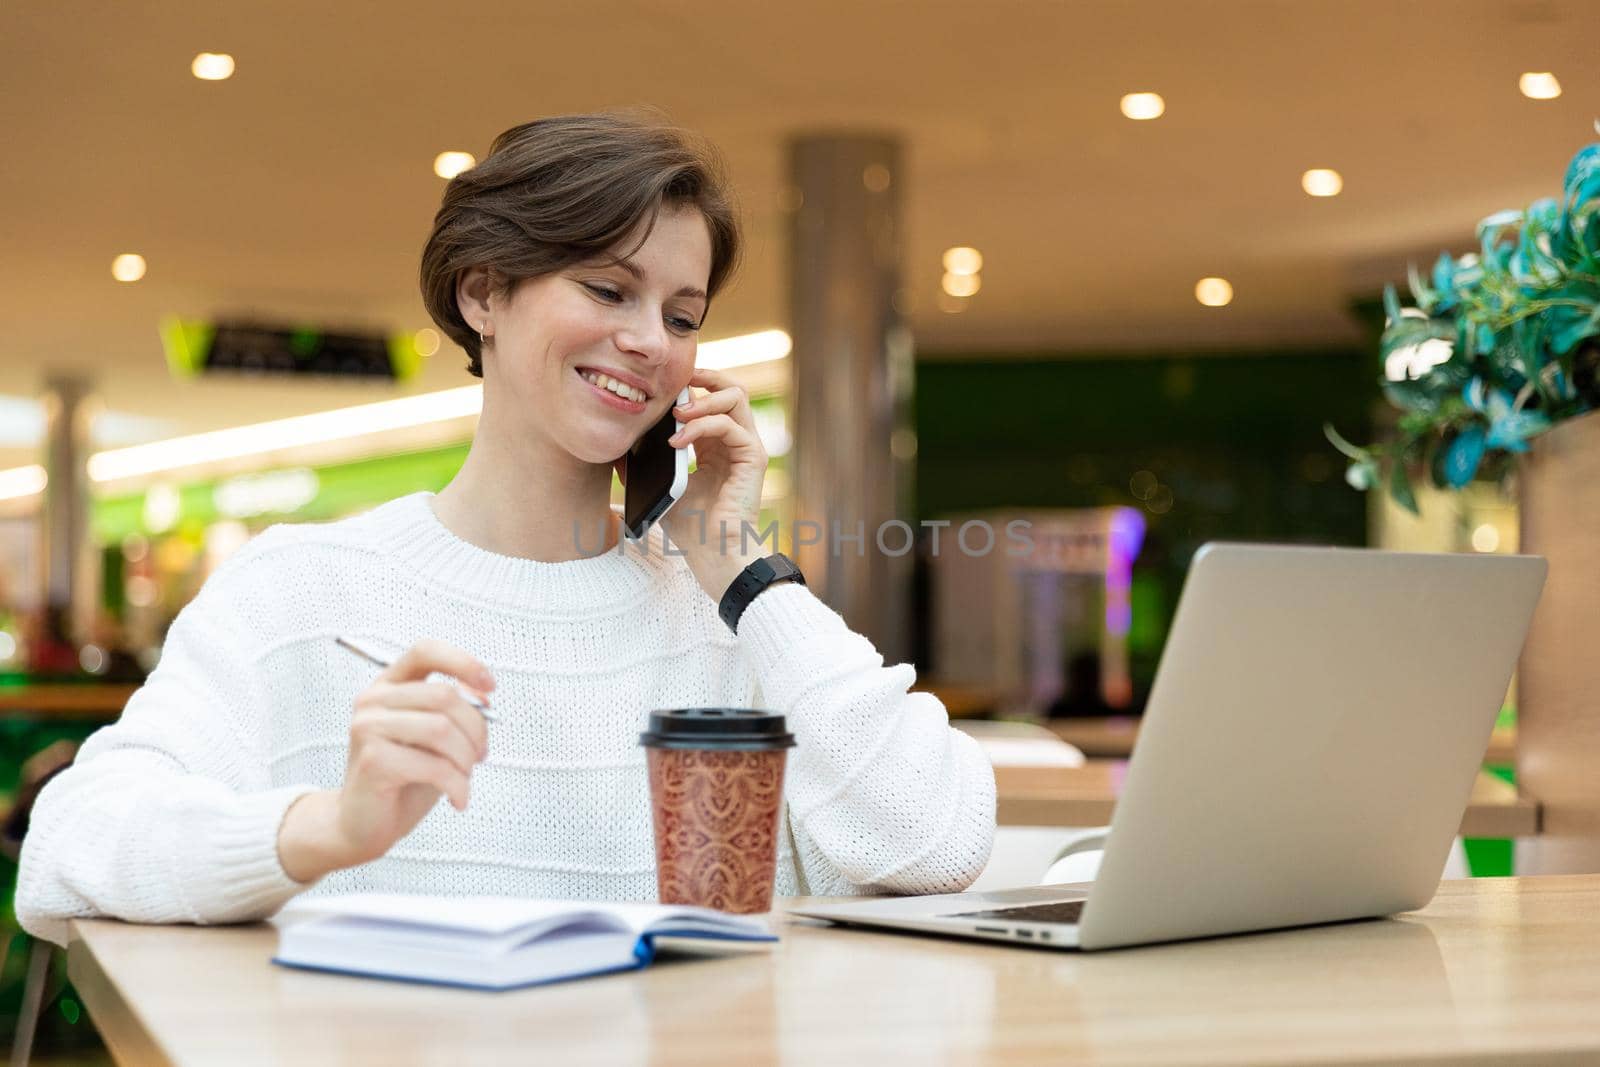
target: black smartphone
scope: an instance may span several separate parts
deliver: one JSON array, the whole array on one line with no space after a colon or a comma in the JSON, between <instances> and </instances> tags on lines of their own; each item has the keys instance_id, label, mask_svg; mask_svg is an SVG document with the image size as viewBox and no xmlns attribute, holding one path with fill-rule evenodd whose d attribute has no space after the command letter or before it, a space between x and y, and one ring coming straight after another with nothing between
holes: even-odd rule
<instances>
[{"instance_id":1,"label":"black smartphone","mask_svg":"<svg viewBox=\"0 0 1600 1067\"><path fill-rule=\"evenodd\" d=\"M624 528L630 540L641 540L653 524L659 521L686 490L688 474L688 449L671 446L668 439L683 427L670 410L637 440L627 455L624 512ZM678 397L676 405L688 404L692 396L686 387Z\"/></svg>"}]
</instances>

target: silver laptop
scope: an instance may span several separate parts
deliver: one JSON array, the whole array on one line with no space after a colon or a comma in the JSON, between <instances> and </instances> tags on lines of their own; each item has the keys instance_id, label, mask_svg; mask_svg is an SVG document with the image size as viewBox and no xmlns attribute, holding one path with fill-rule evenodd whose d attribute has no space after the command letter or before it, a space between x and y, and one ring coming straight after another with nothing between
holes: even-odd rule
<instances>
[{"instance_id":1,"label":"silver laptop","mask_svg":"<svg viewBox=\"0 0 1600 1067\"><path fill-rule=\"evenodd\" d=\"M793 909L791 913L851 924L1089 950L1396 914L1421 907L1432 899L1545 580L1546 562L1541 557L1409 554L1370 550L1210 544L1194 557L1161 661L1098 874L1093 884L1038 886L1006 891L866 900Z\"/></svg>"}]
</instances>

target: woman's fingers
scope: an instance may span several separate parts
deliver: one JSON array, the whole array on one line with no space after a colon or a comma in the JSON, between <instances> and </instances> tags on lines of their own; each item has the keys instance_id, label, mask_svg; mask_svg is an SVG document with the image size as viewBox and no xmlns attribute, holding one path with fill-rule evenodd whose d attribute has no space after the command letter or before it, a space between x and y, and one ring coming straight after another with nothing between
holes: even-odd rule
<instances>
[{"instance_id":1,"label":"woman's fingers","mask_svg":"<svg viewBox=\"0 0 1600 1067\"><path fill-rule=\"evenodd\" d=\"M719 371L696 369L690 384L707 387L710 391L674 409L681 421L687 421L685 416L695 418L706 414L726 413L751 432L755 433L755 423L747 389Z\"/></svg>"},{"instance_id":2,"label":"woman's fingers","mask_svg":"<svg viewBox=\"0 0 1600 1067\"><path fill-rule=\"evenodd\" d=\"M693 371L689 384L701 386L710 389L736 389L742 392L744 387L723 371L708 368L696 367Z\"/></svg>"},{"instance_id":3,"label":"woman's fingers","mask_svg":"<svg viewBox=\"0 0 1600 1067\"><path fill-rule=\"evenodd\" d=\"M470 706L456 689L443 682L406 682L394 683L378 681L358 695L355 704L357 711L372 710L416 711L422 713L433 713L449 722L452 728L464 735L472 750L482 755L487 753L488 729L482 714Z\"/></svg>"},{"instance_id":4,"label":"woman's fingers","mask_svg":"<svg viewBox=\"0 0 1600 1067\"><path fill-rule=\"evenodd\" d=\"M470 794L469 776L443 756L393 740L379 739L361 752L357 770L367 776L401 786L424 785L448 797L457 811L466 809Z\"/></svg>"},{"instance_id":5,"label":"woman's fingers","mask_svg":"<svg viewBox=\"0 0 1600 1067\"><path fill-rule=\"evenodd\" d=\"M668 440L676 447L702 439L711 439L719 441L731 449L761 449L761 443L754 431L741 425L729 415L720 413L696 417Z\"/></svg>"},{"instance_id":6,"label":"woman's fingers","mask_svg":"<svg viewBox=\"0 0 1600 1067\"><path fill-rule=\"evenodd\" d=\"M435 639L425 639L415 644L379 675L381 681L396 683L422 680L436 672L450 676L483 692L494 689L493 677L483 663L462 649Z\"/></svg>"},{"instance_id":7,"label":"woman's fingers","mask_svg":"<svg viewBox=\"0 0 1600 1067\"><path fill-rule=\"evenodd\" d=\"M464 774L469 776L482 757L482 751L457 725L444 715L425 711L391 710L375 710L365 714L364 727L370 740L384 740L397 742L441 756Z\"/></svg>"}]
</instances>

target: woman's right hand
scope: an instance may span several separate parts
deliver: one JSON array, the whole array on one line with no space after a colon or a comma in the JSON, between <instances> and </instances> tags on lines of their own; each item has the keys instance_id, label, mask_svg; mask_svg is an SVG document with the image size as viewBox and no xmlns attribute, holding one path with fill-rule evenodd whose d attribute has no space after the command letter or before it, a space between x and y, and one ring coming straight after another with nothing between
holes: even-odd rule
<instances>
[{"instance_id":1,"label":"woman's right hand","mask_svg":"<svg viewBox=\"0 0 1600 1067\"><path fill-rule=\"evenodd\" d=\"M487 727L483 716L451 684L424 681L435 672L455 678L482 696L495 686L486 667L465 651L439 641L423 640L408 650L355 698L345 781L341 789L306 794L289 807L279 831L278 853L285 872L296 881L309 883L332 871L380 858L433 808L443 794L459 812L468 806L471 770L487 755Z\"/></svg>"}]
</instances>

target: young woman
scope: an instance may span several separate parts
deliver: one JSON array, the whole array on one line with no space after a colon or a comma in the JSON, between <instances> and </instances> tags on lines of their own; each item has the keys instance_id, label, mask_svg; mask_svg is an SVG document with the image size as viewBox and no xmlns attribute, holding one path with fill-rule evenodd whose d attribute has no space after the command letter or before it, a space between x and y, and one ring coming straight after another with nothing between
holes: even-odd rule
<instances>
[{"instance_id":1,"label":"young woman","mask_svg":"<svg viewBox=\"0 0 1600 1067\"><path fill-rule=\"evenodd\" d=\"M650 709L702 705L766 707L785 714L798 741L788 768L777 880L779 893L937 892L964 889L986 864L994 832L994 780L985 757L930 694L908 692L914 669L891 665L802 584L777 581L757 593L729 628L717 610L730 585L760 553L740 543L741 523L755 524L766 460L746 394L725 375L694 368L697 331L737 260L739 228L714 156L677 130L619 115L545 119L505 131L482 163L450 181L422 257L421 285L428 312L484 380L483 411L467 461L445 490L409 495L342 522L271 527L218 569L172 625L160 663L114 725L98 731L38 797L23 849L15 909L26 930L61 943L67 917L105 915L146 922L224 922L266 917L296 893L370 890L624 900L655 898L650 798L639 734ZM676 553L619 546L620 518L608 504L613 468L689 384L704 390L678 414L699 461L685 496L664 523ZM378 675L333 643L343 634L396 658ZM485 696L497 718L487 723L464 694Z\"/></svg>"}]
</instances>

